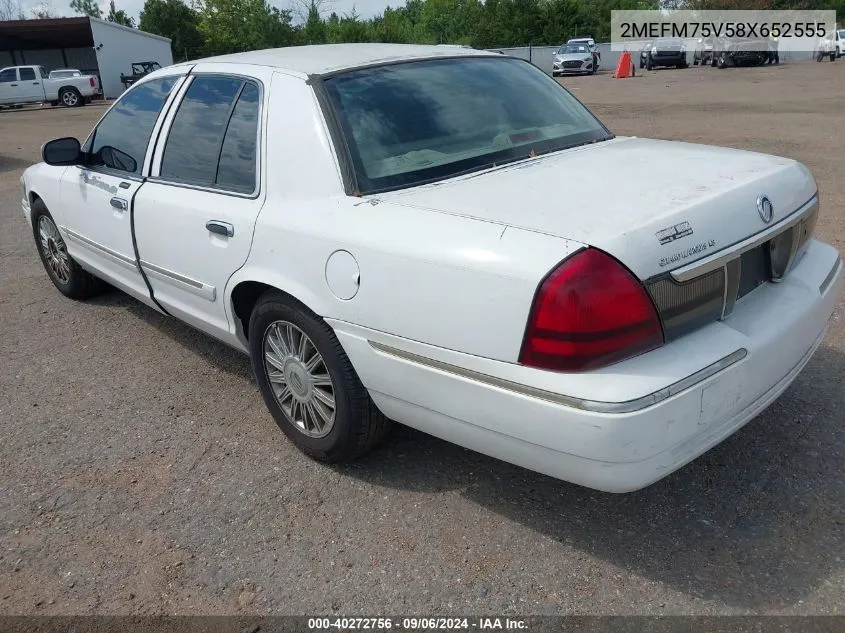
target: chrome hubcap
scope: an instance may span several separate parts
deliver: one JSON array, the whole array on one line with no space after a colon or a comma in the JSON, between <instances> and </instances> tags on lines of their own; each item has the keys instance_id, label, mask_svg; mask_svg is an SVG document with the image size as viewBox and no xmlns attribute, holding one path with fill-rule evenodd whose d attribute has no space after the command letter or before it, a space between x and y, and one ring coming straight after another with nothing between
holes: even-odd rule
<instances>
[{"instance_id":1,"label":"chrome hubcap","mask_svg":"<svg viewBox=\"0 0 845 633\"><path fill-rule=\"evenodd\" d=\"M72 106L77 103L77 97L75 93L71 91L66 91L63 95L63 102L67 105Z\"/></svg>"},{"instance_id":2,"label":"chrome hubcap","mask_svg":"<svg viewBox=\"0 0 845 633\"><path fill-rule=\"evenodd\" d=\"M57 279L63 283L68 283L70 276L70 259L66 249L66 246L54 223L49 217L42 215L39 220L38 226L41 248L46 263Z\"/></svg>"},{"instance_id":3,"label":"chrome hubcap","mask_svg":"<svg viewBox=\"0 0 845 633\"><path fill-rule=\"evenodd\" d=\"M282 320L271 323L265 332L263 346L265 369L276 399L286 415L302 433L315 438L325 437L333 427L335 419L335 389L323 358L309 337L294 324Z\"/></svg>"}]
</instances>

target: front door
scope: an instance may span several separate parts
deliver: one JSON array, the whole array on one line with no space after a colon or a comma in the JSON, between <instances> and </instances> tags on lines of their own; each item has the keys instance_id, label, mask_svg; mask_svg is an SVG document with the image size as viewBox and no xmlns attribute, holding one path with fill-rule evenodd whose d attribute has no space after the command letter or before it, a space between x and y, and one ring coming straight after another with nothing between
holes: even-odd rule
<instances>
[{"instance_id":1,"label":"front door","mask_svg":"<svg viewBox=\"0 0 845 633\"><path fill-rule=\"evenodd\" d=\"M141 175L151 136L157 120L179 76L157 79L138 85L124 95L107 113L94 130L82 149L93 157L94 166L73 166L68 168L62 177L61 194L63 231L66 236L69 253L83 265L139 299L150 302L149 293L137 266L131 230L131 208L133 197L142 184Z\"/></svg>"},{"instance_id":2,"label":"front door","mask_svg":"<svg viewBox=\"0 0 845 633\"><path fill-rule=\"evenodd\" d=\"M246 261L251 245L254 226L263 201L263 192L259 184L259 137L262 91L257 81L217 74L210 75L194 74L175 115L171 112L172 123L157 149L151 176L138 193L135 205L135 230L141 264L150 281L156 299L168 312L210 334L224 338L230 331L223 300L227 281Z\"/></svg>"}]
</instances>

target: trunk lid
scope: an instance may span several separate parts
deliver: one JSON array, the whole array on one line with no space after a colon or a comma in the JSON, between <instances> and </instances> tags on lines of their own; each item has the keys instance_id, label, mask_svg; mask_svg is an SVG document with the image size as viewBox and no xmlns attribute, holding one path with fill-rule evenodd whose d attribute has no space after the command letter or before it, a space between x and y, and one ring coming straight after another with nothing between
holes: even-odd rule
<instances>
[{"instance_id":1,"label":"trunk lid","mask_svg":"<svg viewBox=\"0 0 845 633\"><path fill-rule=\"evenodd\" d=\"M620 138L569 150L483 172L428 185L377 195L385 202L455 214L549 234L597 247L617 257L642 279L683 266L732 245L783 219L809 200L816 191L816 184L806 168L793 160L745 151L677 142L630 138ZM775 210L771 222L765 223L757 209L757 198L767 196Z\"/></svg>"}]
</instances>

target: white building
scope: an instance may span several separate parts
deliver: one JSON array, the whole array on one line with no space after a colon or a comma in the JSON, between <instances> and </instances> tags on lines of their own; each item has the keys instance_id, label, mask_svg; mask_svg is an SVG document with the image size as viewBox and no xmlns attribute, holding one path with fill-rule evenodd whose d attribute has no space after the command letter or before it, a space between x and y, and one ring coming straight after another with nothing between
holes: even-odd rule
<instances>
[{"instance_id":1,"label":"white building","mask_svg":"<svg viewBox=\"0 0 845 633\"><path fill-rule=\"evenodd\" d=\"M0 22L0 67L20 65L42 65L48 71L63 68L73 68L99 76L105 97L114 98L120 95L124 89L120 74L131 74L132 62L154 61L165 67L173 63L170 39L98 19L85 17Z\"/></svg>"}]
</instances>

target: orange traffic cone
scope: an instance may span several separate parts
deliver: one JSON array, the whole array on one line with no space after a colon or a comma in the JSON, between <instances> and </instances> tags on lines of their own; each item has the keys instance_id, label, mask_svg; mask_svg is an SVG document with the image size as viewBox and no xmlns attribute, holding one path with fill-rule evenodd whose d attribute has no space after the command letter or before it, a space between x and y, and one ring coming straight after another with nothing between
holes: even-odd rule
<instances>
[{"instance_id":1,"label":"orange traffic cone","mask_svg":"<svg viewBox=\"0 0 845 633\"><path fill-rule=\"evenodd\" d=\"M632 63L630 54L628 51L624 51L620 56L616 68L614 75L615 78L627 78L632 76Z\"/></svg>"}]
</instances>

